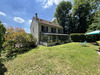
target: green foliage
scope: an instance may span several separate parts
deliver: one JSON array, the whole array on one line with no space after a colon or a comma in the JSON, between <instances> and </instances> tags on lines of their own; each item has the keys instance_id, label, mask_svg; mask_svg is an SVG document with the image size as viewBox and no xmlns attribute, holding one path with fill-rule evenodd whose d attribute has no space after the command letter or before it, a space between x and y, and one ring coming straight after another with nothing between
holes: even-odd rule
<instances>
[{"instance_id":1,"label":"green foliage","mask_svg":"<svg viewBox=\"0 0 100 75\"><path fill-rule=\"evenodd\" d=\"M3 23L2 25L0 20L0 50L4 41L4 37L6 29L5 28L3 25Z\"/></svg>"},{"instance_id":2,"label":"green foliage","mask_svg":"<svg viewBox=\"0 0 100 75\"><path fill-rule=\"evenodd\" d=\"M89 2L87 2L82 0L75 0L73 11L74 12L73 14L74 14L75 17L77 18L77 25L79 25L77 26L77 32L83 33L86 32L87 27L88 28L88 25L90 21L87 20L89 19L90 15L89 14L91 13L91 7L90 5ZM80 1L80 2L79 1ZM79 2L79 3L78 3Z\"/></svg>"},{"instance_id":3,"label":"green foliage","mask_svg":"<svg viewBox=\"0 0 100 75\"><path fill-rule=\"evenodd\" d=\"M66 1L62 1L61 3L59 3L59 5L57 6L56 11L54 15L57 18L57 21L58 21L59 25L61 25L63 28L64 33L66 33L70 31L67 31L69 29L68 26L70 24L70 18L71 16L70 16L69 12L70 13L70 11L72 9L72 5L70 1L68 1L66 2ZM68 29L67 28L68 28Z\"/></svg>"},{"instance_id":4,"label":"green foliage","mask_svg":"<svg viewBox=\"0 0 100 75\"><path fill-rule=\"evenodd\" d=\"M77 17L76 18L75 22L76 20L75 25L77 30L75 31L78 33L85 33L87 30L89 26L90 25L91 25L94 19L94 16L96 12L98 9L97 1L93 0L83 0L85 1L81 0L74 0L73 13L73 17Z\"/></svg>"},{"instance_id":5,"label":"green foliage","mask_svg":"<svg viewBox=\"0 0 100 75\"><path fill-rule=\"evenodd\" d=\"M88 32L98 30L100 30L100 10L98 10L95 15L94 20L90 26L89 25Z\"/></svg>"},{"instance_id":6,"label":"green foliage","mask_svg":"<svg viewBox=\"0 0 100 75\"><path fill-rule=\"evenodd\" d=\"M1 56L1 51L2 45L4 41L4 37L6 30L4 26L3 27L3 23L2 25L0 20L0 58ZM2 63L1 62L1 58L0 61L0 73L1 75L3 71L3 67L4 67Z\"/></svg>"},{"instance_id":7,"label":"green foliage","mask_svg":"<svg viewBox=\"0 0 100 75\"><path fill-rule=\"evenodd\" d=\"M5 41L3 45L3 50L6 54L6 57L11 57L15 54L20 53L18 52L23 52L29 50L31 49L29 48L32 48L36 46L36 39L33 35L29 34L26 34L26 33L23 29L19 28L15 28L15 29L12 27L8 27L7 29Z\"/></svg>"},{"instance_id":8,"label":"green foliage","mask_svg":"<svg viewBox=\"0 0 100 75\"><path fill-rule=\"evenodd\" d=\"M74 34L70 34L71 40L75 42L85 42L83 41L91 42L95 42L99 40L100 40L100 35L84 35L84 33L72 33Z\"/></svg>"},{"instance_id":9,"label":"green foliage","mask_svg":"<svg viewBox=\"0 0 100 75\"><path fill-rule=\"evenodd\" d=\"M100 29L100 25L97 25L99 24L95 22L94 24L94 21L96 21L95 18L95 14L100 8L100 0L83 0L85 1L81 0L74 0L73 8L71 2L67 1L68 2L64 1L63 1L60 3L59 4L56 9L56 11L54 15L55 19L56 17L59 24L60 25L64 28L63 29L64 33L84 33L91 30ZM55 21L54 19L54 23L58 23Z\"/></svg>"},{"instance_id":10,"label":"green foliage","mask_svg":"<svg viewBox=\"0 0 100 75\"><path fill-rule=\"evenodd\" d=\"M14 48L15 42L14 40L10 39L8 40L6 40L3 45L3 51L6 53L6 57L8 57L12 55L13 55Z\"/></svg>"},{"instance_id":11,"label":"green foliage","mask_svg":"<svg viewBox=\"0 0 100 75\"><path fill-rule=\"evenodd\" d=\"M37 41L35 37L31 34L29 34L27 35L28 39L29 47L35 47L36 45L36 41Z\"/></svg>"},{"instance_id":12,"label":"green foliage","mask_svg":"<svg viewBox=\"0 0 100 75\"><path fill-rule=\"evenodd\" d=\"M71 40L75 42L82 42L86 40L86 35L85 37L84 33L72 33L74 34L70 34Z\"/></svg>"}]
</instances>

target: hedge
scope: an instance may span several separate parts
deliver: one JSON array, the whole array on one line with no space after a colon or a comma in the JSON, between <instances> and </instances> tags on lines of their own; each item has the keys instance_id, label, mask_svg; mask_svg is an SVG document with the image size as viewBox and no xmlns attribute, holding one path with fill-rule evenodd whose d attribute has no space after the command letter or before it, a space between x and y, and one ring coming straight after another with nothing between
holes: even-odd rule
<instances>
[{"instance_id":1,"label":"hedge","mask_svg":"<svg viewBox=\"0 0 100 75\"><path fill-rule=\"evenodd\" d=\"M100 40L100 35L99 34L91 35L83 35L86 33L72 33L71 35L70 33L71 40L74 42L85 42L83 41L94 42Z\"/></svg>"}]
</instances>

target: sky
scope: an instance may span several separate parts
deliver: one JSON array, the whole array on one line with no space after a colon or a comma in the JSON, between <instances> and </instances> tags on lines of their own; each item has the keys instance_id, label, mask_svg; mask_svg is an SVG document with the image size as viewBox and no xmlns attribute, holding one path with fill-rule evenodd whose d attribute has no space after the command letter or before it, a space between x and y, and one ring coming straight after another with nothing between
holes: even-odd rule
<instances>
[{"instance_id":1,"label":"sky","mask_svg":"<svg viewBox=\"0 0 100 75\"><path fill-rule=\"evenodd\" d=\"M53 18L55 11L56 8L59 3L60 2L63 0L0 0L0 20L5 27L10 26L15 27L13 28L18 27L22 28L28 33L30 33L30 28L31 22L33 17L35 17L35 13L39 14L38 15L38 18L45 19L43 20L51 21ZM72 3L72 0L64 0L67 1L71 1Z\"/></svg>"}]
</instances>

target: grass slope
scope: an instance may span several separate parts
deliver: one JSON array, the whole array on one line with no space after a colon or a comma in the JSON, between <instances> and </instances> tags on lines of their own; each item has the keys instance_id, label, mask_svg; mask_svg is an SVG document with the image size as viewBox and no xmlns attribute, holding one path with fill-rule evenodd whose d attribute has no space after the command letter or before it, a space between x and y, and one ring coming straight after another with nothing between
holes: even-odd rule
<instances>
[{"instance_id":1,"label":"grass slope","mask_svg":"<svg viewBox=\"0 0 100 75\"><path fill-rule=\"evenodd\" d=\"M4 63L6 68L7 68L8 71L4 74L7 75L99 75L100 73L100 56L98 55L96 49L99 47L88 43L87 42L86 47L82 47L81 44L82 43L69 43L65 44L56 46L49 47L41 46L31 50L31 51L28 52L24 54L18 55L18 57L13 60L8 61Z\"/></svg>"}]
</instances>

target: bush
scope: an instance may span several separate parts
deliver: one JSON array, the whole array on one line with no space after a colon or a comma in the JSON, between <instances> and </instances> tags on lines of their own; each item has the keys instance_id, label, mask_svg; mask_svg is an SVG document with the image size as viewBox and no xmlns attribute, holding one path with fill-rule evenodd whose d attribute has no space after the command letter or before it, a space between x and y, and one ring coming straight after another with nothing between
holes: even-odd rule
<instances>
[{"instance_id":1,"label":"bush","mask_svg":"<svg viewBox=\"0 0 100 75\"><path fill-rule=\"evenodd\" d=\"M71 40L74 42L82 42L86 40L86 36L82 33L72 33L74 34L70 34Z\"/></svg>"},{"instance_id":2,"label":"bush","mask_svg":"<svg viewBox=\"0 0 100 75\"><path fill-rule=\"evenodd\" d=\"M74 34L70 34L71 40L74 42L85 42L83 41L94 42L100 40L100 35L83 35L86 33L72 33Z\"/></svg>"},{"instance_id":3,"label":"bush","mask_svg":"<svg viewBox=\"0 0 100 75\"><path fill-rule=\"evenodd\" d=\"M96 35L86 35L86 40L89 42L95 42L99 40L100 40L100 35L98 34Z\"/></svg>"},{"instance_id":4,"label":"bush","mask_svg":"<svg viewBox=\"0 0 100 75\"><path fill-rule=\"evenodd\" d=\"M35 37L31 34L27 34L27 41L30 48L37 46L36 45L36 41L37 41Z\"/></svg>"},{"instance_id":5,"label":"bush","mask_svg":"<svg viewBox=\"0 0 100 75\"><path fill-rule=\"evenodd\" d=\"M3 47L4 50L2 50L6 53L6 57L10 57L14 55L13 54L21 52L22 54L22 52L30 50L30 48L34 48L36 45L36 38L31 34L29 34L23 37L24 36L21 36L16 38L16 40L14 40L8 39L4 42ZM20 42L19 40L20 38ZM18 38L18 39L17 40L17 38Z\"/></svg>"},{"instance_id":6,"label":"bush","mask_svg":"<svg viewBox=\"0 0 100 75\"><path fill-rule=\"evenodd\" d=\"M11 56L12 52L13 54L14 48L14 44L15 44L14 40L8 39L10 40L6 40L2 46L3 46L3 50L6 54L6 57Z\"/></svg>"},{"instance_id":7,"label":"bush","mask_svg":"<svg viewBox=\"0 0 100 75\"><path fill-rule=\"evenodd\" d=\"M19 52L23 53L22 52L30 50L30 48L32 48L36 46L36 38L31 34L27 34L24 30L20 28L15 28L15 29L12 27L8 27L10 28L7 28L6 36L5 37L5 41L3 45L3 52L5 52L6 56L6 57L10 57L14 55L15 54L19 53Z\"/></svg>"}]
</instances>

